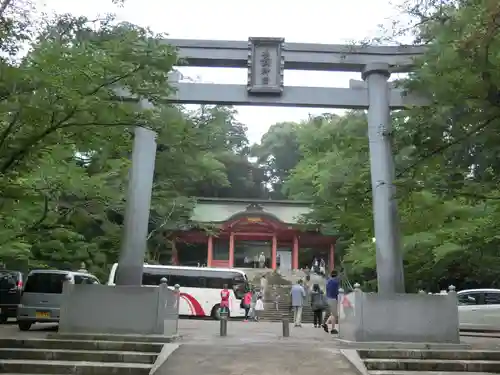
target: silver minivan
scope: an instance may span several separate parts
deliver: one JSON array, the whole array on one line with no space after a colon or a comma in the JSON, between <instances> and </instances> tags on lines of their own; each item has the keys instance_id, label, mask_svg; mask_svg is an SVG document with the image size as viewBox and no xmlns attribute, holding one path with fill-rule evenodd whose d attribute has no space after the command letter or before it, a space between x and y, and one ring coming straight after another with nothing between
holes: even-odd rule
<instances>
[{"instance_id":1,"label":"silver minivan","mask_svg":"<svg viewBox=\"0 0 500 375\"><path fill-rule=\"evenodd\" d=\"M25 331L29 330L34 323L38 322L42 323L55 322L59 321L63 284L66 281L76 284L100 284L99 280L93 275L85 272L77 272L62 270L34 270L29 273L22 292L19 306L17 312L17 322L20 330Z\"/></svg>"}]
</instances>

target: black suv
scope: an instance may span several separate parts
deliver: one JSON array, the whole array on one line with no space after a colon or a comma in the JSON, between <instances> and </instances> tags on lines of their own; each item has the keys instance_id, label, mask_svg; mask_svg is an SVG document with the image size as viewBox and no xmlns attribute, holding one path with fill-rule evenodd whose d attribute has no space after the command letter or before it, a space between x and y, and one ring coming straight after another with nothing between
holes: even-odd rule
<instances>
[{"instance_id":1,"label":"black suv","mask_svg":"<svg viewBox=\"0 0 500 375\"><path fill-rule=\"evenodd\" d=\"M17 314L17 309L20 301L23 285L23 275L20 271L0 270L0 323L6 323L9 317L15 318Z\"/></svg>"}]
</instances>

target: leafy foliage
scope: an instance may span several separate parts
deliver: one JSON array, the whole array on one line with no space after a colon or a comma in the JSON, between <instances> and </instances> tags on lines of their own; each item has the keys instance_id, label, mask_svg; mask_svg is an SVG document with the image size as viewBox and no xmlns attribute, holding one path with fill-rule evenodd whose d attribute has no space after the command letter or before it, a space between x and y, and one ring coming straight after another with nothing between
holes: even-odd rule
<instances>
[{"instance_id":1,"label":"leafy foliage","mask_svg":"<svg viewBox=\"0 0 500 375\"><path fill-rule=\"evenodd\" d=\"M296 165L300 157L297 136L297 131L299 124L287 122L274 124L262 138L260 144L252 146L252 156L257 157L257 163L262 169L264 173L267 186L271 190L270 194L273 199L283 199L283 185L290 172Z\"/></svg>"},{"instance_id":2,"label":"leafy foliage","mask_svg":"<svg viewBox=\"0 0 500 375\"><path fill-rule=\"evenodd\" d=\"M414 291L419 288L434 290L453 284L460 288L474 286L498 286L500 280L494 270L498 267L499 245L497 233L499 203L498 180L498 123L500 106L498 82L500 37L498 31L500 10L498 1L409 1L404 9L417 19L415 33L417 42L425 42L429 48L418 64L419 68L401 84L433 99L433 104L425 108L413 108L393 114L394 140L399 208L403 235L402 246L405 258L407 289ZM343 263L351 277L365 282L367 286L375 287L375 250L372 240L371 196L366 121L362 113L351 113L341 118L325 117L318 129L318 121L304 124L298 138L302 158L286 183L290 196L313 199L315 210L309 219L326 225L340 233L346 246Z\"/></svg>"},{"instance_id":3,"label":"leafy foliage","mask_svg":"<svg viewBox=\"0 0 500 375\"><path fill-rule=\"evenodd\" d=\"M157 261L169 251L168 233L188 221L201 185L209 182L212 189L228 188L238 177L232 178L228 172L232 163L242 162L248 150L244 126L236 122L234 109L219 107L205 107L197 112L190 112L181 107L165 105L165 100L171 92L167 82L169 73L177 60L175 51L162 41L163 36L128 23L116 23L111 16L97 21L65 15L36 22L31 2L14 0L1 2L2 25L1 44L4 59L0 60L3 80L0 84L0 197L0 260L9 266L25 269L36 267L79 267L83 261L91 271L102 277L119 254L128 171L134 126L146 126L156 131L158 147L150 225L148 261ZM21 48L22 43L29 43L29 48Z\"/></svg>"}]
</instances>

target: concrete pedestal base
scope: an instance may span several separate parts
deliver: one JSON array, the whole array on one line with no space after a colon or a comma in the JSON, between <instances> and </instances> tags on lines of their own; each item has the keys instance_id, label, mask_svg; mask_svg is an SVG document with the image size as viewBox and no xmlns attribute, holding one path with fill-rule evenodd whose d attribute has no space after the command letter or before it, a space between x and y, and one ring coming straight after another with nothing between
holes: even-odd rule
<instances>
[{"instance_id":1,"label":"concrete pedestal base","mask_svg":"<svg viewBox=\"0 0 500 375\"><path fill-rule=\"evenodd\" d=\"M171 290L165 284L158 287L124 286L92 285L81 284L77 285L65 283L63 290L63 296L60 315L59 332L65 334L74 333L97 334L109 334L162 335L171 336L177 334L178 316L178 297L176 292Z\"/></svg>"},{"instance_id":2,"label":"concrete pedestal base","mask_svg":"<svg viewBox=\"0 0 500 375\"><path fill-rule=\"evenodd\" d=\"M339 325L339 339L351 342L395 342L460 344L457 300L455 292L444 295L410 294L381 295L374 293L364 293L360 289L350 294L342 297L347 299L341 302Z\"/></svg>"}]
</instances>

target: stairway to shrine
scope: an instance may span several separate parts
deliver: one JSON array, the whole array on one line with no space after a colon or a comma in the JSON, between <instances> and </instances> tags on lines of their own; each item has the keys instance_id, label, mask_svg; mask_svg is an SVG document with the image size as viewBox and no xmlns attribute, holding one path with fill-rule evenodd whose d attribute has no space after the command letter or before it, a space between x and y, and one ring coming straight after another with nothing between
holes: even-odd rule
<instances>
[{"instance_id":1,"label":"stairway to shrine","mask_svg":"<svg viewBox=\"0 0 500 375\"><path fill-rule=\"evenodd\" d=\"M238 268L245 272L250 282L258 287L260 284L260 278L263 276L271 275L275 272L271 269L267 268ZM295 283L300 279L304 280L307 275L305 271L301 270L277 270L276 272L284 279L291 284Z\"/></svg>"},{"instance_id":2,"label":"stairway to shrine","mask_svg":"<svg viewBox=\"0 0 500 375\"><path fill-rule=\"evenodd\" d=\"M265 310L262 314L262 320L267 321L281 321L284 315L293 323L293 312L291 308L290 297L290 292L291 286L299 280L305 280L308 273L303 270L279 270L275 273L272 269L250 268L239 268L246 273L250 283L254 285L257 289L261 289L261 277L266 276L264 302ZM313 314L308 297L303 308L302 318L302 322L306 324L313 324ZM319 284L321 289L324 291L326 286L326 280L322 275L310 274L309 287L315 283ZM274 301L274 297L276 293L280 296L277 310Z\"/></svg>"},{"instance_id":3,"label":"stairway to shrine","mask_svg":"<svg viewBox=\"0 0 500 375\"><path fill-rule=\"evenodd\" d=\"M265 309L260 318L264 321L270 321L277 322L282 320L284 316L288 317L290 323L293 323L293 312L291 309L289 301L278 303L278 310L273 302L264 302ZM310 304L303 305L302 319L302 323L307 324L313 324L313 313Z\"/></svg>"}]
</instances>

